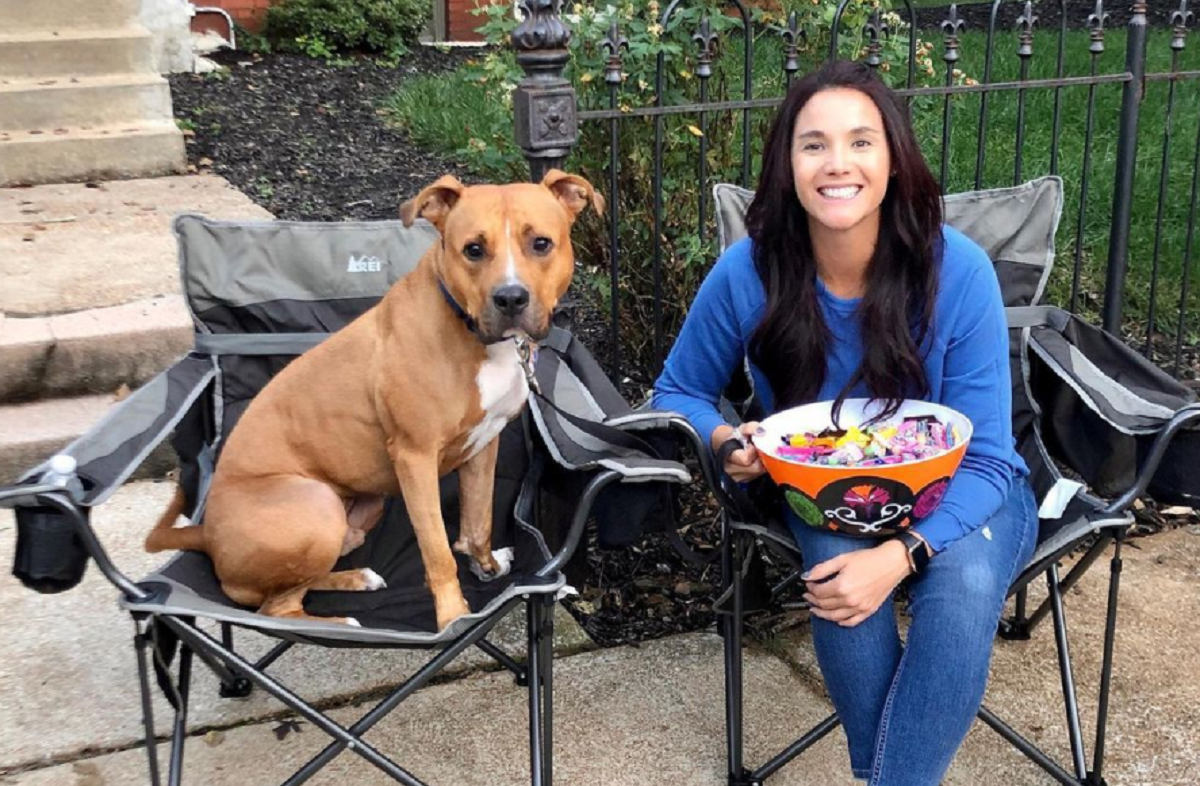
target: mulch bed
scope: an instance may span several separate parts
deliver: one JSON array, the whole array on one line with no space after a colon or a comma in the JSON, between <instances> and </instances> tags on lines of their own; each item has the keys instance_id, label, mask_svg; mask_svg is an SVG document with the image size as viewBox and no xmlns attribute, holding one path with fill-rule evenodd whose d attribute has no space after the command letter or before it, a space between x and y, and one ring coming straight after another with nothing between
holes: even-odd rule
<instances>
[{"instance_id":1,"label":"mulch bed","mask_svg":"<svg viewBox=\"0 0 1200 786\"><path fill-rule=\"evenodd\" d=\"M276 54L261 57L223 51L212 57L229 71L203 75L177 74L170 77L176 117L184 123L190 169L220 175L279 218L295 220L368 220L397 218L399 203L447 172L469 182L470 176L451 160L416 149L404 135L388 127L379 115L379 103L408 76L453 70L471 56L473 50L457 49L446 52L419 46L396 68L381 66L369 59L356 59L349 65L335 65L303 56Z\"/></svg>"},{"instance_id":2,"label":"mulch bed","mask_svg":"<svg viewBox=\"0 0 1200 786\"><path fill-rule=\"evenodd\" d=\"M342 66L293 55L252 56L242 53L221 53L215 58L229 69L219 75L172 75L170 79L176 115L188 129L187 146L190 170L220 175L280 219L337 221L396 218L399 203L444 174L453 173L468 183L473 179L450 159L416 149L404 134L388 127L379 113L379 102L412 75L453 69L477 52L460 49L444 52L421 47L393 69L363 58ZM661 535L649 535L632 548L610 551L595 549L593 533L587 550L574 564L571 578L582 594L567 605L590 635L602 645L630 644L675 633L709 628L714 620L711 608L719 581L717 565L696 565L683 561ZM694 485L681 493L677 510L686 541L703 552L714 549L719 534L714 506L704 490ZM603 359L607 342L607 318L587 302L578 302L573 311L573 331ZM1138 512L1140 533L1149 533L1184 523L1197 524L1196 516L1171 516L1149 506ZM779 607L765 619L793 624L804 616ZM642 400L637 381L622 385L632 400ZM777 580L785 573L780 565L768 564L768 577Z\"/></svg>"}]
</instances>

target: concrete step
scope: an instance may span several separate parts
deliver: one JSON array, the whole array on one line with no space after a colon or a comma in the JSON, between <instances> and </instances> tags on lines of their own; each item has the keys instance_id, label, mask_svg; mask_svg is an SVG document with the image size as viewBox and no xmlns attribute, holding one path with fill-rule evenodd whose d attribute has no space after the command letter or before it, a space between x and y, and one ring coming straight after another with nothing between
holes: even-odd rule
<instances>
[{"instance_id":1,"label":"concrete step","mask_svg":"<svg viewBox=\"0 0 1200 786\"><path fill-rule=\"evenodd\" d=\"M87 28L59 31L40 31L0 32L0 80L48 78L84 74L154 73L152 35L139 25L119 28Z\"/></svg>"},{"instance_id":2,"label":"concrete step","mask_svg":"<svg viewBox=\"0 0 1200 786\"><path fill-rule=\"evenodd\" d=\"M92 394L110 394L124 386L137 389L189 350L193 342L192 323L181 296L175 295L56 316L19 318L0 316L0 399L0 403L11 403L56 397Z\"/></svg>"},{"instance_id":3,"label":"concrete step","mask_svg":"<svg viewBox=\"0 0 1200 786\"><path fill-rule=\"evenodd\" d=\"M62 128L112 125L145 122L171 122L173 117L169 82L155 74L118 74L112 75L40 79L10 80L0 84L0 131L15 132L33 130L49 132Z\"/></svg>"},{"instance_id":4,"label":"concrete step","mask_svg":"<svg viewBox=\"0 0 1200 786\"><path fill-rule=\"evenodd\" d=\"M59 128L129 124L133 122L168 122L174 120L170 103L170 84L157 74L116 74L100 77L73 77L49 79L18 79L0 85L0 131L52 131Z\"/></svg>"},{"instance_id":5,"label":"concrete step","mask_svg":"<svg viewBox=\"0 0 1200 786\"><path fill-rule=\"evenodd\" d=\"M83 434L101 418L116 401L112 394L43 400L34 403L0 405L0 484L10 483ZM135 478L160 477L175 465L175 455L170 446L164 443L152 453L135 474Z\"/></svg>"},{"instance_id":6,"label":"concrete step","mask_svg":"<svg viewBox=\"0 0 1200 786\"><path fill-rule=\"evenodd\" d=\"M136 18L139 11L139 0L59 0L44 0L38 3L27 0L0 0L0 20L11 20L23 29L52 31L85 28L101 28L123 24L125 20Z\"/></svg>"},{"instance_id":7,"label":"concrete step","mask_svg":"<svg viewBox=\"0 0 1200 786\"><path fill-rule=\"evenodd\" d=\"M183 135L172 121L156 123L138 123L89 128L57 128L47 132L22 132L0 131L0 186L124 179L184 173L186 166Z\"/></svg>"}]
</instances>

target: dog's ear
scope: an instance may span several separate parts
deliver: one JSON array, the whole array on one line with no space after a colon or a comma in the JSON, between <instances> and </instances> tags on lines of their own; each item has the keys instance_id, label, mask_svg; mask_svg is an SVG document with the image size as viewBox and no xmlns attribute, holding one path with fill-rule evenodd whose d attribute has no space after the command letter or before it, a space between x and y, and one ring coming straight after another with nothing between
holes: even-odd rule
<instances>
[{"instance_id":1,"label":"dog's ear","mask_svg":"<svg viewBox=\"0 0 1200 786\"><path fill-rule=\"evenodd\" d=\"M431 222L441 231L446 216L459 199L465 187L461 182L451 175L445 175L431 185L421 190L416 197L403 203L400 208L400 216L406 228L411 226L417 217L422 217Z\"/></svg>"},{"instance_id":2,"label":"dog's ear","mask_svg":"<svg viewBox=\"0 0 1200 786\"><path fill-rule=\"evenodd\" d=\"M605 209L605 201L601 194L584 178L563 172L557 169L550 169L540 184L551 190L568 211L572 220L590 203L598 214L603 214Z\"/></svg>"}]
</instances>

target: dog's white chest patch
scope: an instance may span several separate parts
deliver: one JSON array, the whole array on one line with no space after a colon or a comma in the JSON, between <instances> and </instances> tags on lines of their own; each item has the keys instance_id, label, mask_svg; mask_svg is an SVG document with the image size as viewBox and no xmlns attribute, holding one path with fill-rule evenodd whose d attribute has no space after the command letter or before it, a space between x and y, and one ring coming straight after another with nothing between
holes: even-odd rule
<instances>
[{"instance_id":1,"label":"dog's white chest patch","mask_svg":"<svg viewBox=\"0 0 1200 786\"><path fill-rule=\"evenodd\" d=\"M487 346L487 358L481 366L476 380L480 393L480 404L484 411L484 418L469 432L464 452L464 460L469 460L499 435L507 423L519 413L528 396L529 388L514 341L502 341Z\"/></svg>"}]
</instances>

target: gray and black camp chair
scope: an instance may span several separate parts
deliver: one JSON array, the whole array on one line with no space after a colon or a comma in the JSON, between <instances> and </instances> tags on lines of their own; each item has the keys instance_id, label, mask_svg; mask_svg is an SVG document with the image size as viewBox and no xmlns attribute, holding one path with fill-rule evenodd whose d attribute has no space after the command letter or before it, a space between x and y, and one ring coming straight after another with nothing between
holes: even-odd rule
<instances>
[{"instance_id":1,"label":"gray and black camp chair","mask_svg":"<svg viewBox=\"0 0 1200 786\"><path fill-rule=\"evenodd\" d=\"M115 407L103 421L49 462L30 471L16 487L0 489L0 504L16 508L19 541L14 571L29 587L49 593L74 587L90 558L120 591L120 603L134 619L151 783L160 784L151 705L151 673L175 710L168 783L181 782L191 666L195 655L218 675L223 696L244 695L257 684L334 739L286 783L301 784L347 748L401 783L418 786L421 782L362 738L371 727L463 651L478 646L528 685L532 784L548 786L552 779L552 665L553 605L565 582L562 568L580 542L589 513L608 519L650 515L668 484L689 481L683 465L658 458L646 439L697 439L685 421L668 414L631 411L580 344L558 327L542 345L535 370L542 395L502 433L495 494L494 545L514 550L513 570L501 579L480 582L460 557L459 576L472 611L438 633L420 554L401 499L392 499L364 545L343 557L336 569L371 567L387 581L387 588L372 593L310 592L305 606L311 614L355 617L363 627L262 616L224 596L206 555L180 552L148 577L131 581L110 559L88 523L90 510L111 496L157 445L169 437L179 456L189 518L202 521L205 494L225 438L252 397L289 361L373 305L393 282L411 270L437 233L423 221L407 229L399 222L321 224L289 222L229 223L182 215L176 221L183 288L196 328L195 350ZM432 659L355 724L342 727L268 674L270 664L295 645L429 649ZM503 617L522 604L527 611L527 650L524 664L486 639ZM236 627L278 638L279 644L253 663L239 655L232 636ZM442 502L451 542L457 535L456 479L453 474L442 481ZM221 640L197 626L197 619L219 622Z\"/></svg>"},{"instance_id":2,"label":"gray and black camp chair","mask_svg":"<svg viewBox=\"0 0 1200 786\"><path fill-rule=\"evenodd\" d=\"M1193 393L1112 336L1059 309L1038 305L1053 263L1055 234L1062 205L1062 183L1050 176L1017 187L946 196L946 221L978 241L994 262L1009 317L1015 440L1032 473L1031 480L1041 508L1038 543L1033 557L1009 589L1016 611L1000 623L1000 636L1023 640L1048 614L1053 619L1072 761L1062 766L985 707L978 712L981 719L1060 783L1087 786L1103 785L1103 768L1123 542L1133 522L1132 505L1148 489L1165 501L1195 502L1200 495L1200 478L1182 468L1200 466L1200 408ZM762 782L839 725L836 712L761 766L749 769L744 762L743 735L742 635L746 613L762 608L797 583L801 556L767 480L745 490L723 473L725 452L702 454L701 468L722 507L723 594L717 603L725 646L728 776L730 786L752 786ZM1094 748L1091 763L1087 760L1067 640L1063 596L1113 543ZM720 185L715 188L719 236L723 247L745 236L743 217L753 193L734 186ZM763 415L745 378L731 385L724 404L731 418L758 419ZM767 582L760 555L764 546L795 570L772 588ZM1029 584L1045 575L1048 597L1032 612L1026 607ZM1059 575L1060 560L1078 550L1084 551L1065 578Z\"/></svg>"}]
</instances>

